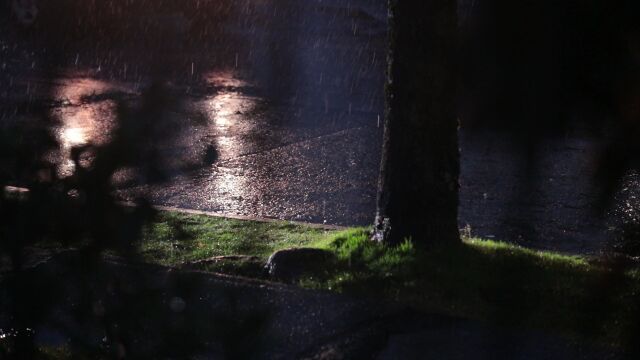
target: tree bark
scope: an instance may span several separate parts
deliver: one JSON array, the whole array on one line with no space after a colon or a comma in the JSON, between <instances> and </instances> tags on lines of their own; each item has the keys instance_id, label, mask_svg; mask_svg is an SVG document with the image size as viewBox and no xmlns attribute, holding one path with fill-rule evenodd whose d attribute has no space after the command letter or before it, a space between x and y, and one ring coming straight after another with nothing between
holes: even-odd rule
<instances>
[{"instance_id":1,"label":"tree bark","mask_svg":"<svg viewBox=\"0 0 640 360\"><path fill-rule=\"evenodd\" d=\"M458 243L460 238L457 220L458 210L459 170L458 125L456 113L456 47L457 29L456 0L389 0L390 49L388 59L387 99L384 129L383 146L374 239L388 243L398 243L409 238L417 245Z\"/></svg>"}]
</instances>

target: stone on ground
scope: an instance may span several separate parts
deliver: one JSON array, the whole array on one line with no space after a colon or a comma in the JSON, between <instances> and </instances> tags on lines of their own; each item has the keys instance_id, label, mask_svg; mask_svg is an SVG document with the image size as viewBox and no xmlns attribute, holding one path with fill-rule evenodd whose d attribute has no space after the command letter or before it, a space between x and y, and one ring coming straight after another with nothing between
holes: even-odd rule
<instances>
[{"instance_id":1,"label":"stone on ground","mask_svg":"<svg viewBox=\"0 0 640 360\"><path fill-rule=\"evenodd\" d=\"M308 248L291 248L277 251L270 256L265 266L265 269L271 278L282 281L291 282L296 280L305 275L320 272L330 265L334 259L334 255L329 251L320 249Z\"/></svg>"}]
</instances>

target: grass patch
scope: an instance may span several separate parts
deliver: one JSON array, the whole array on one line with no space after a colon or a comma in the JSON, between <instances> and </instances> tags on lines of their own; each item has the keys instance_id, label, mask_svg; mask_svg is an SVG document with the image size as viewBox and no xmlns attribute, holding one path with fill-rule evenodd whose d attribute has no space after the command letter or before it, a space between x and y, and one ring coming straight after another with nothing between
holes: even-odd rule
<instances>
[{"instance_id":1,"label":"grass patch","mask_svg":"<svg viewBox=\"0 0 640 360\"><path fill-rule=\"evenodd\" d=\"M155 222L147 228L139 245L141 254L146 261L169 266L179 265L184 263L206 259L218 256L239 255L250 255L265 259L276 250L293 247L310 246L322 246L328 244L339 231L315 228L283 221L279 222L260 222L169 212L161 212Z\"/></svg>"}]
</instances>

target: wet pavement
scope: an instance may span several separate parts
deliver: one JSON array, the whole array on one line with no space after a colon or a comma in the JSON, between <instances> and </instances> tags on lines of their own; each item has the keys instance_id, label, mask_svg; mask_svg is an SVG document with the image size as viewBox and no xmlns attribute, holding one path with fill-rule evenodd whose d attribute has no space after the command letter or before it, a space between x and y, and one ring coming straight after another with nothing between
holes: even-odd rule
<instances>
[{"instance_id":1,"label":"wet pavement","mask_svg":"<svg viewBox=\"0 0 640 360\"><path fill-rule=\"evenodd\" d=\"M545 140L538 149L538 156L528 169L526 158L518 151L518 147L508 135L496 133L461 134L461 172L460 225L464 232L483 237L514 242L528 247L554 250L567 253L581 253L596 254L603 251L621 251L621 246L628 245L619 239L620 228L627 224L637 223L640 209L640 175L631 171L623 180L620 188L612 202L612 209L603 215L598 211L597 202L598 190L594 183L596 164L604 144L602 140L585 134L574 133L561 138Z\"/></svg>"},{"instance_id":2,"label":"wet pavement","mask_svg":"<svg viewBox=\"0 0 640 360\"><path fill-rule=\"evenodd\" d=\"M386 49L386 1L348 0L299 1L287 0L246 0L215 2L202 1L200 12L218 14L203 25L187 11L172 10L145 16L142 21L156 36L135 30L126 42L113 41L102 48L93 33L83 39L47 48L31 40L47 30L40 28L31 33L13 29L0 36L0 118L3 123L30 121L53 128L62 148L56 157L61 177L74 171L69 157L71 147L108 142L119 101L134 102L153 76L154 66L162 58L171 69L162 77L185 105L171 115L185 120L177 141L162 150L195 158L213 147L217 156L209 165L187 173L171 173L171 182L150 187L124 169L114 180L118 185L118 196L127 201L143 194L159 205L240 215L343 225L368 225L373 219L381 143ZM536 174L527 174L510 148L508 137L495 134L472 138L463 132L460 224L474 235L513 241L529 246L568 252L593 253L607 246L608 228L592 211L593 195L590 187L591 161L599 143L578 133L545 145ZM637 210L637 177L630 177L621 203ZM159 34L166 34L154 52L138 49ZM42 124L33 116L42 105L55 121ZM55 75L46 71L46 54L58 53ZM535 184L532 189L519 186L527 176Z\"/></svg>"},{"instance_id":3,"label":"wet pavement","mask_svg":"<svg viewBox=\"0 0 640 360\"><path fill-rule=\"evenodd\" d=\"M171 74L172 88L183 96L188 104L178 116L186 118L203 116L206 122L186 125L175 150L191 152L195 157L210 145L217 150L217 162L190 174L177 174L171 182L158 187L137 186L121 188L120 196L127 201L143 193L158 204L232 214L337 224L365 224L369 222L375 202L376 175L379 164L386 31L384 2L358 1L297 2L293 1L232 1L230 13L234 14L211 40L208 54L182 45L186 64L184 74ZM138 97L147 74L122 60L110 61L103 59L83 64L81 60L89 56L78 52L59 77L44 80L53 83L52 114L59 122L58 136L62 145L61 174L71 173L73 164L64 156L74 146L107 142L114 122L116 99ZM34 84L50 88L39 79L29 79L25 76L13 83L5 97L17 103L24 93L14 98L14 91L23 90L31 96L39 96ZM38 73L27 68L27 76ZM171 64L178 68L183 62Z\"/></svg>"}]
</instances>

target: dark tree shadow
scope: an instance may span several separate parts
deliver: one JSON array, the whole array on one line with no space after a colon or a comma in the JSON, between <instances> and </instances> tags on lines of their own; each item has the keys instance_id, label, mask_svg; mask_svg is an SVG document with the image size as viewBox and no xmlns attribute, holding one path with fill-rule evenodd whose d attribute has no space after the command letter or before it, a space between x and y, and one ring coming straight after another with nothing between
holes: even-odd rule
<instances>
[{"instance_id":1,"label":"dark tree shadow","mask_svg":"<svg viewBox=\"0 0 640 360\"><path fill-rule=\"evenodd\" d=\"M18 59L27 50L34 65L26 70L17 65L0 76L1 85L8 78L37 77L40 95L20 104L1 98L0 160L0 257L3 266L0 275L0 330L15 329L0 345L0 357L27 359L40 357L42 348L64 348L74 356L93 358L145 358L203 356L210 358L246 358L259 348L261 328L268 318L266 311L238 309L232 305L238 295L220 285L213 294L208 294L210 280L204 275L174 272L141 263L137 246L145 228L153 221L157 213L143 194L131 204L123 204L115 195L114 177L123 169L131 171L146 185L161 184L177 174L189 173L215 162L217 155L216 148L209 144L196 158L167 150L182 134L185 128L206 117L191 113L189 121L183 118L185 92L170 85L179 52L167 55L167 38L180 29L164 26L163 41L151 42L138 52L138 65L146 71L140 78L142 91L138 99L116 99L116 114L109 141L73 147L70 151L71 175L61 175L55 155L63 150L55 130L61 123L51 114L56 91L56 83L68 64L70 49L81 49L88 54L103 54L120 49L113 46L121 41L138 41L132 35L157 39L156 34L137 33L135 18L127 18L130 9L134 15L145 1L120 1L105 9L106 2L88 2L87 8L78 7L79 2L60 0L40 24L26 30L7 25L1 40L17 44L10 55ZM97 7L105 11L84 17L82 11ZM155 21L165 21L159 16L152 9L148 15ZM219 302L226 306L211 306Z\"/></svg>"}]
</instances>

